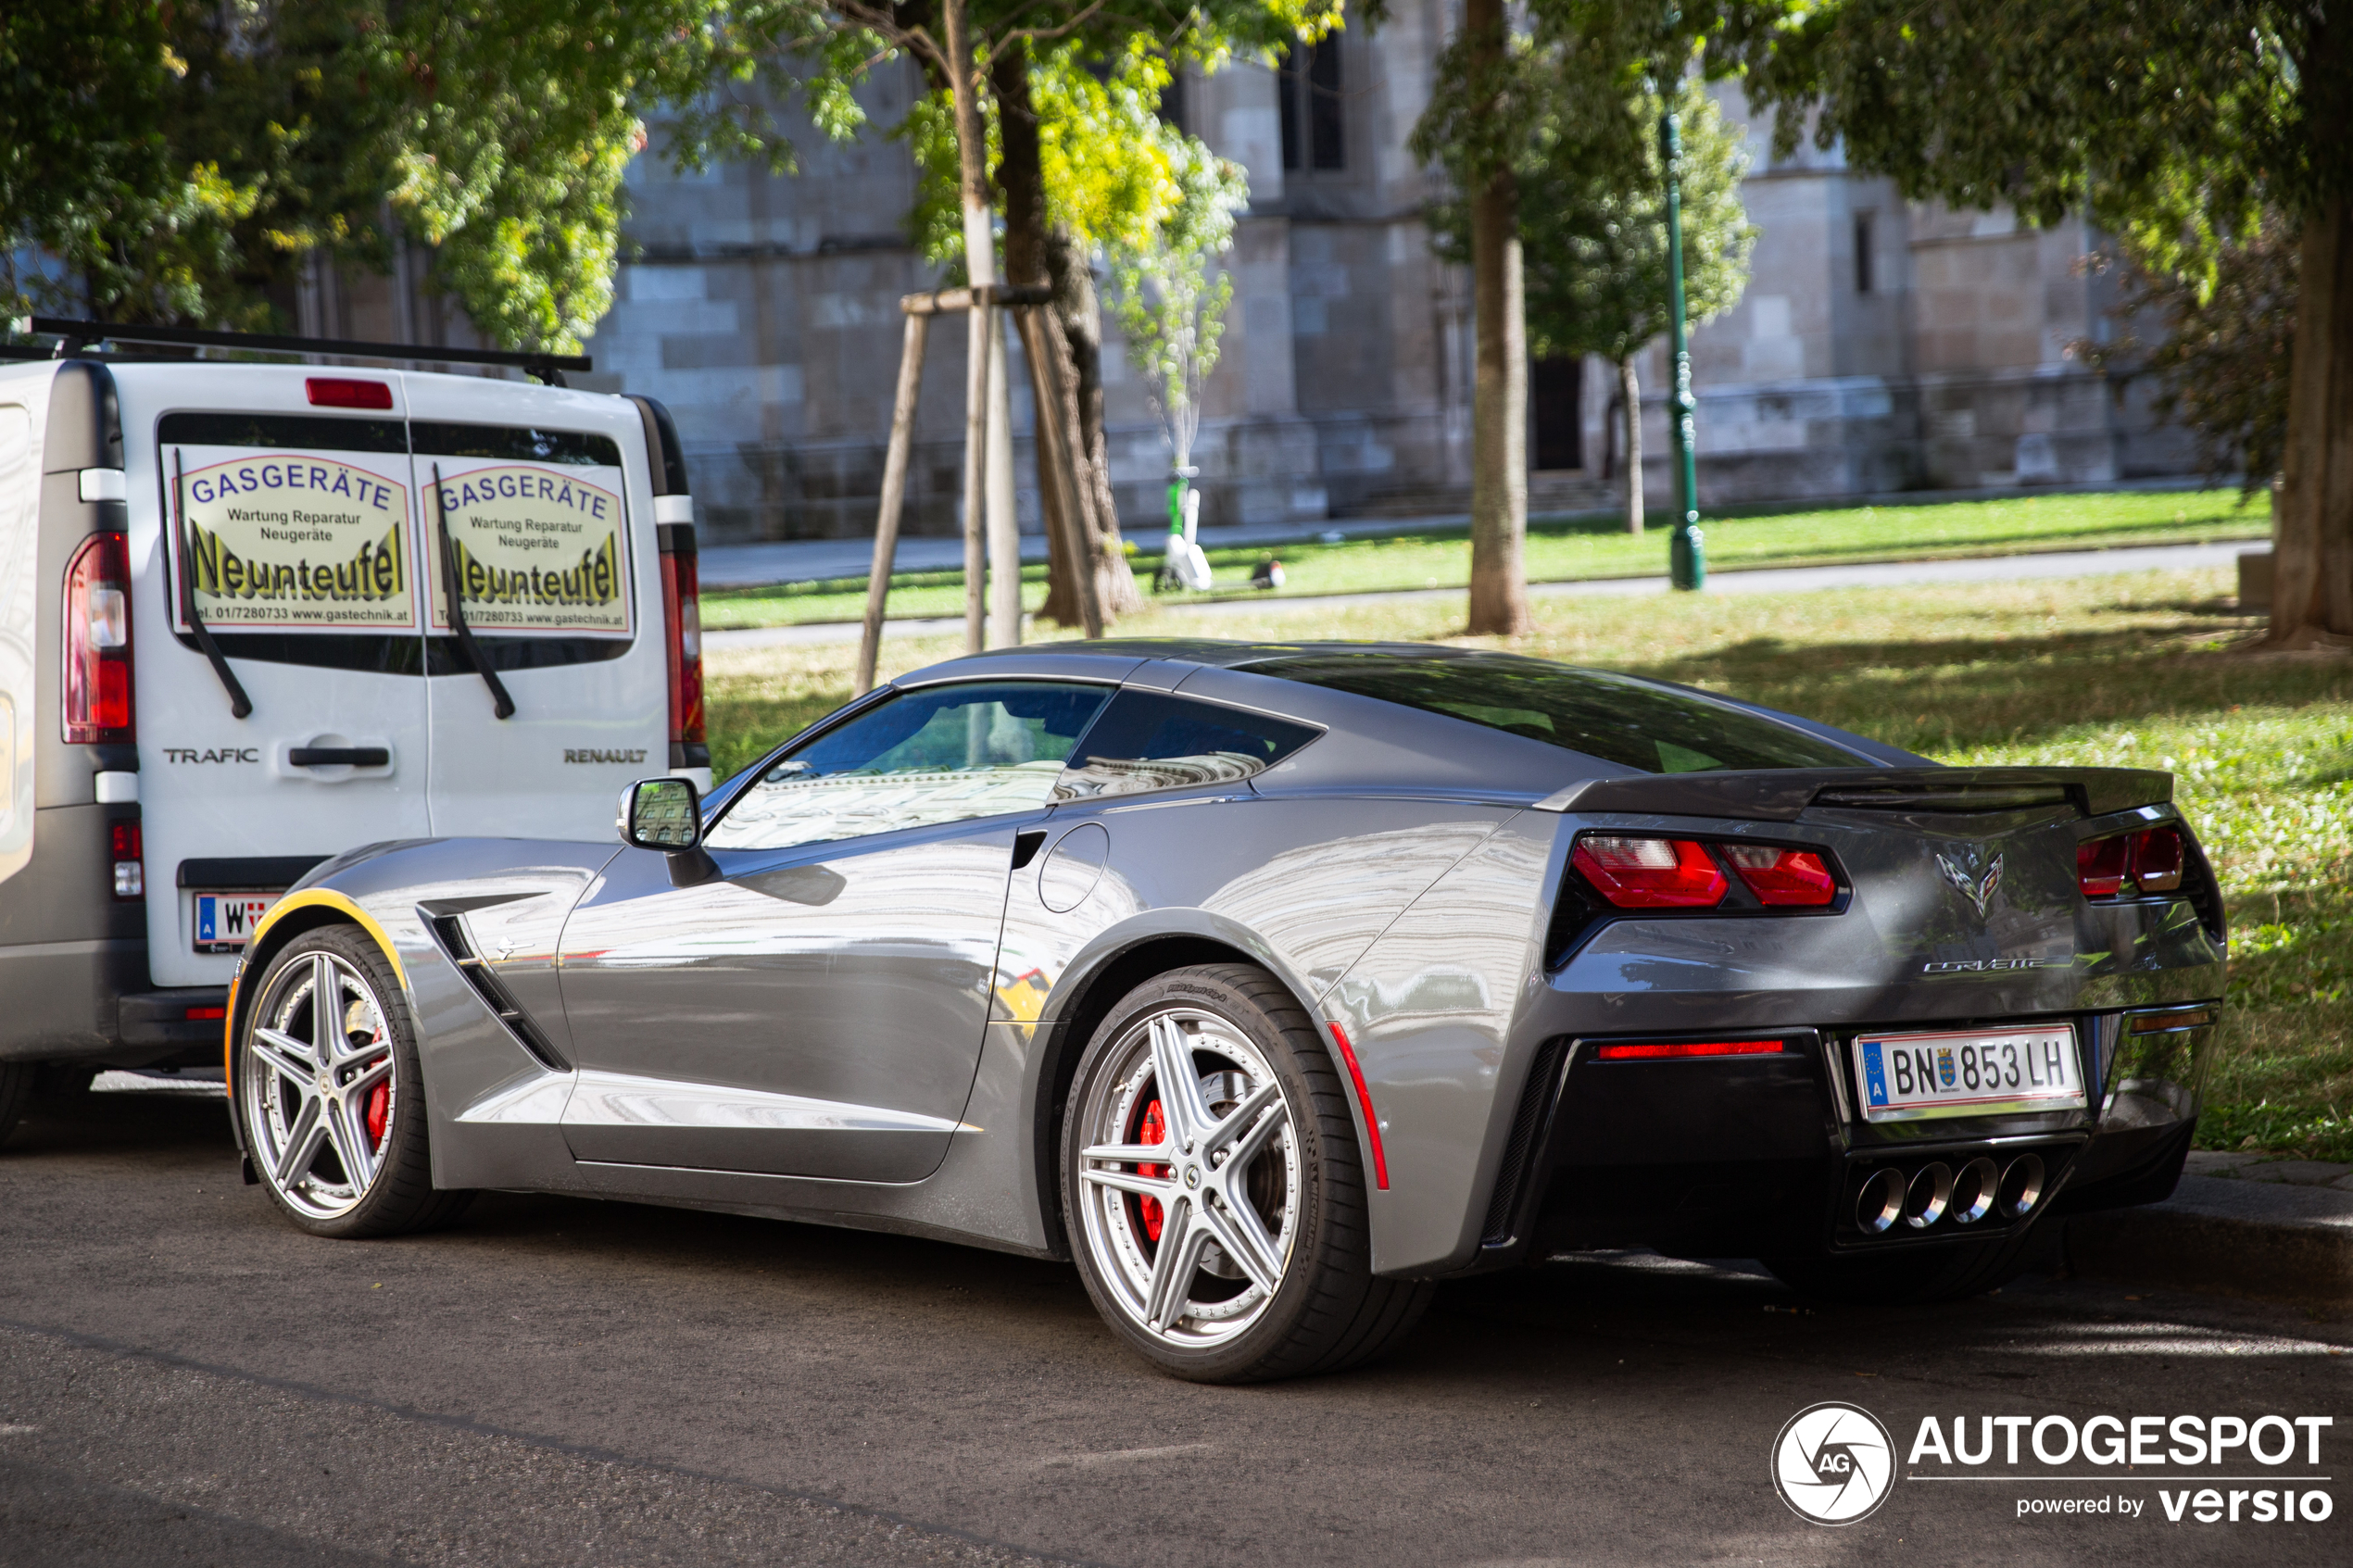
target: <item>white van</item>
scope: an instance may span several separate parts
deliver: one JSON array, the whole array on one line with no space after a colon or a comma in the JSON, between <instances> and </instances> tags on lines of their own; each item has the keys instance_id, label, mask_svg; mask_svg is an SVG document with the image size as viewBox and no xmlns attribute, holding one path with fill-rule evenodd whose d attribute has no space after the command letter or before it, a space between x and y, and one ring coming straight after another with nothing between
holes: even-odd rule
<instances>
[{"instance_id":1,"label":"white van","mask_svg":"<svg viewBox=\"0 0 2353 1568\"><path fill-rule=\"evenodd\" d=\"M653 401L470 376L311 365L192 360L104 353L0 366L0 1134L11 1120L36 1062L128 1067L218 1062L225 987L255 919L312 865L359 844L436 835L607 836L621 786L664 767L708 787L691 502L674 428ZM320 342L306 348L357 358L371 346ZM177 341L239 343L233 334L180 332Z\"/></svg>"}]
</instances>

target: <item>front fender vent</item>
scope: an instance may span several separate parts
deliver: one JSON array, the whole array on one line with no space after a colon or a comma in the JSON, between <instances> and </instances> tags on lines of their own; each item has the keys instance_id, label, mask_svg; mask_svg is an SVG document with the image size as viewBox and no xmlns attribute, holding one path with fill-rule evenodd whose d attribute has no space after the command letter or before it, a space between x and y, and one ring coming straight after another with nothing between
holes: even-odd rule
<instances>
[{"instance_id":1,"label":"front fender vent","mask_svg":"<svg viewBox=\"0 0 2353 1568\"><path fill-rule=\"evenodd\" d=\"M573 1068L558 1055L533 1021L515 1003L486 961L472 950L460 916L453 914L432 918L427 922L437 942L472 989L525 1050L550 1071L568 1073Z\"/></svg>"}]
</instances>

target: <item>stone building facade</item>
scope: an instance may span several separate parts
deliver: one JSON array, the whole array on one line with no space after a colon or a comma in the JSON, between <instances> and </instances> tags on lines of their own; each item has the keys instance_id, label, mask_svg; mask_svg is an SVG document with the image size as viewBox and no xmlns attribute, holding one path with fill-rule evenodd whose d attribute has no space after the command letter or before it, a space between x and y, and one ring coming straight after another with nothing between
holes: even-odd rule
<instances>
[{"instance_id":1,"label":"stone building facade","mask_svg":"<svg viewBox=\"0 0 2353 1568\"><path fill-rule=\"evenodd\" d=\"M2076 221L2037 232L2008 218L1915 204L1812 148L1775 163L1756 116L1744 197L1760 234L1746 297L1692 334L1703 506L1909 490L2116 480L2191 471L2195 452L2183 432L2151 420L2145 390L2120 395L2068 355L2070 342L2108 332L2107 284L2076 265L2094 240ZM1434 259L1420 214L1433 186L1405 147L1453 17L1447 0L1400 0L1378 34L1345 33L1277 67L1245 65L1184 82L1169 107L1183 124L1249 171L1251 202L1227 262L1236 285L1223 361L1207 383L1199 451L1205 523L1308 521L1332 516L1459 512L1468 506L1472 330L1467 275ZM873 530L900 341L900 295L940 282L904 239L915 177L905 147L876 132L849 146L805 137L796 176L739 165L680 178L642 158L634 168L619 300L592 340L599 386L654 395L672 408L686 443L706 537L717 541L858 536ZM1532 367L1532 510L1604 504L1615 377L1596 362ZM963 332L934 329L919 414L907 526L915 533L953 533L960 503ZM1130 531L1160 528L1168 455L1141 385L1113 339L1104 359L1114 484ZM1642 362L1651 506L1668 502L1662 348ZM883 72L865 96L875 127L895 123L919 86L910 65ZM1038 525L1025 377L1013 375L1025 528ZM1724 103L1734 120L1752 119L1731 85Z\"/></svg>"}]
</instances>

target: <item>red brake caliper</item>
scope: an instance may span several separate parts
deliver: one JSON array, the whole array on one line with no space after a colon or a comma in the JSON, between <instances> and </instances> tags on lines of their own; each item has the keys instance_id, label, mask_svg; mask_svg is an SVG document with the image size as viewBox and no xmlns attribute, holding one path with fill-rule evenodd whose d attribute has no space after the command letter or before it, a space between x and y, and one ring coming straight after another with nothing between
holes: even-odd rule
<instances>
[{"instance_id":1,"label":"red brake caliper","mask_svg":"<svg viewBox=\"0 0 2353 1568\"><path fill-rule=\"evenodd\" d=\"M365 1130L372 1147L381 1149L388 1123L391 1080L388 1076L371 1088L366 1103L364 1117ZM381 1040L383 1036L380 1030L377 1037Z\"/></svg>"},{"instance_id":2,"label":"red brake caliper","mask_svg":"<svg viewBox=\"0 0 2353 1568\"><path fill-rule=\"evenodd\" d=\"M1165 1127L1161 1102L1156 1098L1149 1102L1138 1131L1137 1141L1145 1144L1158 1144L1165 1137ZM1143 1223L1148 1238L1156 1243L1160 1239L1164 1223L1163 1208L1158 1200L1146 1197L1139 1199ZM1139 1174L1156 1178L1165 1177L1169 1173L1168 1165L1153 1163L1140 1163L1138 1168Z\"/></svg>"}]
</instances>

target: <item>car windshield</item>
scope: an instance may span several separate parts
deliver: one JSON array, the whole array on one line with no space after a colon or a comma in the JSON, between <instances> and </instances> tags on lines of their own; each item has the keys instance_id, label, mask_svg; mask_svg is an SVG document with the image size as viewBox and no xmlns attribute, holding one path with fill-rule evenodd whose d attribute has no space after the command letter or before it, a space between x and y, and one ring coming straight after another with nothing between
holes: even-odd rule
<instances>
[{"instance_id":1,"label":"car windshield","mask_svg":"<svg viewBox=\"0 0 2353 1568\"><path fill-rule=\"evenodd\" d=\"M1787 724L1706 698L1619 675L1505 654L1472 653L1445 659L1374 653L1287 655L1244 666L1254 672L1361 695L1507 732L1646 772L1673 773L1724 770L1859 766L1865 759Z\"/></svg>"}]
</instances>

